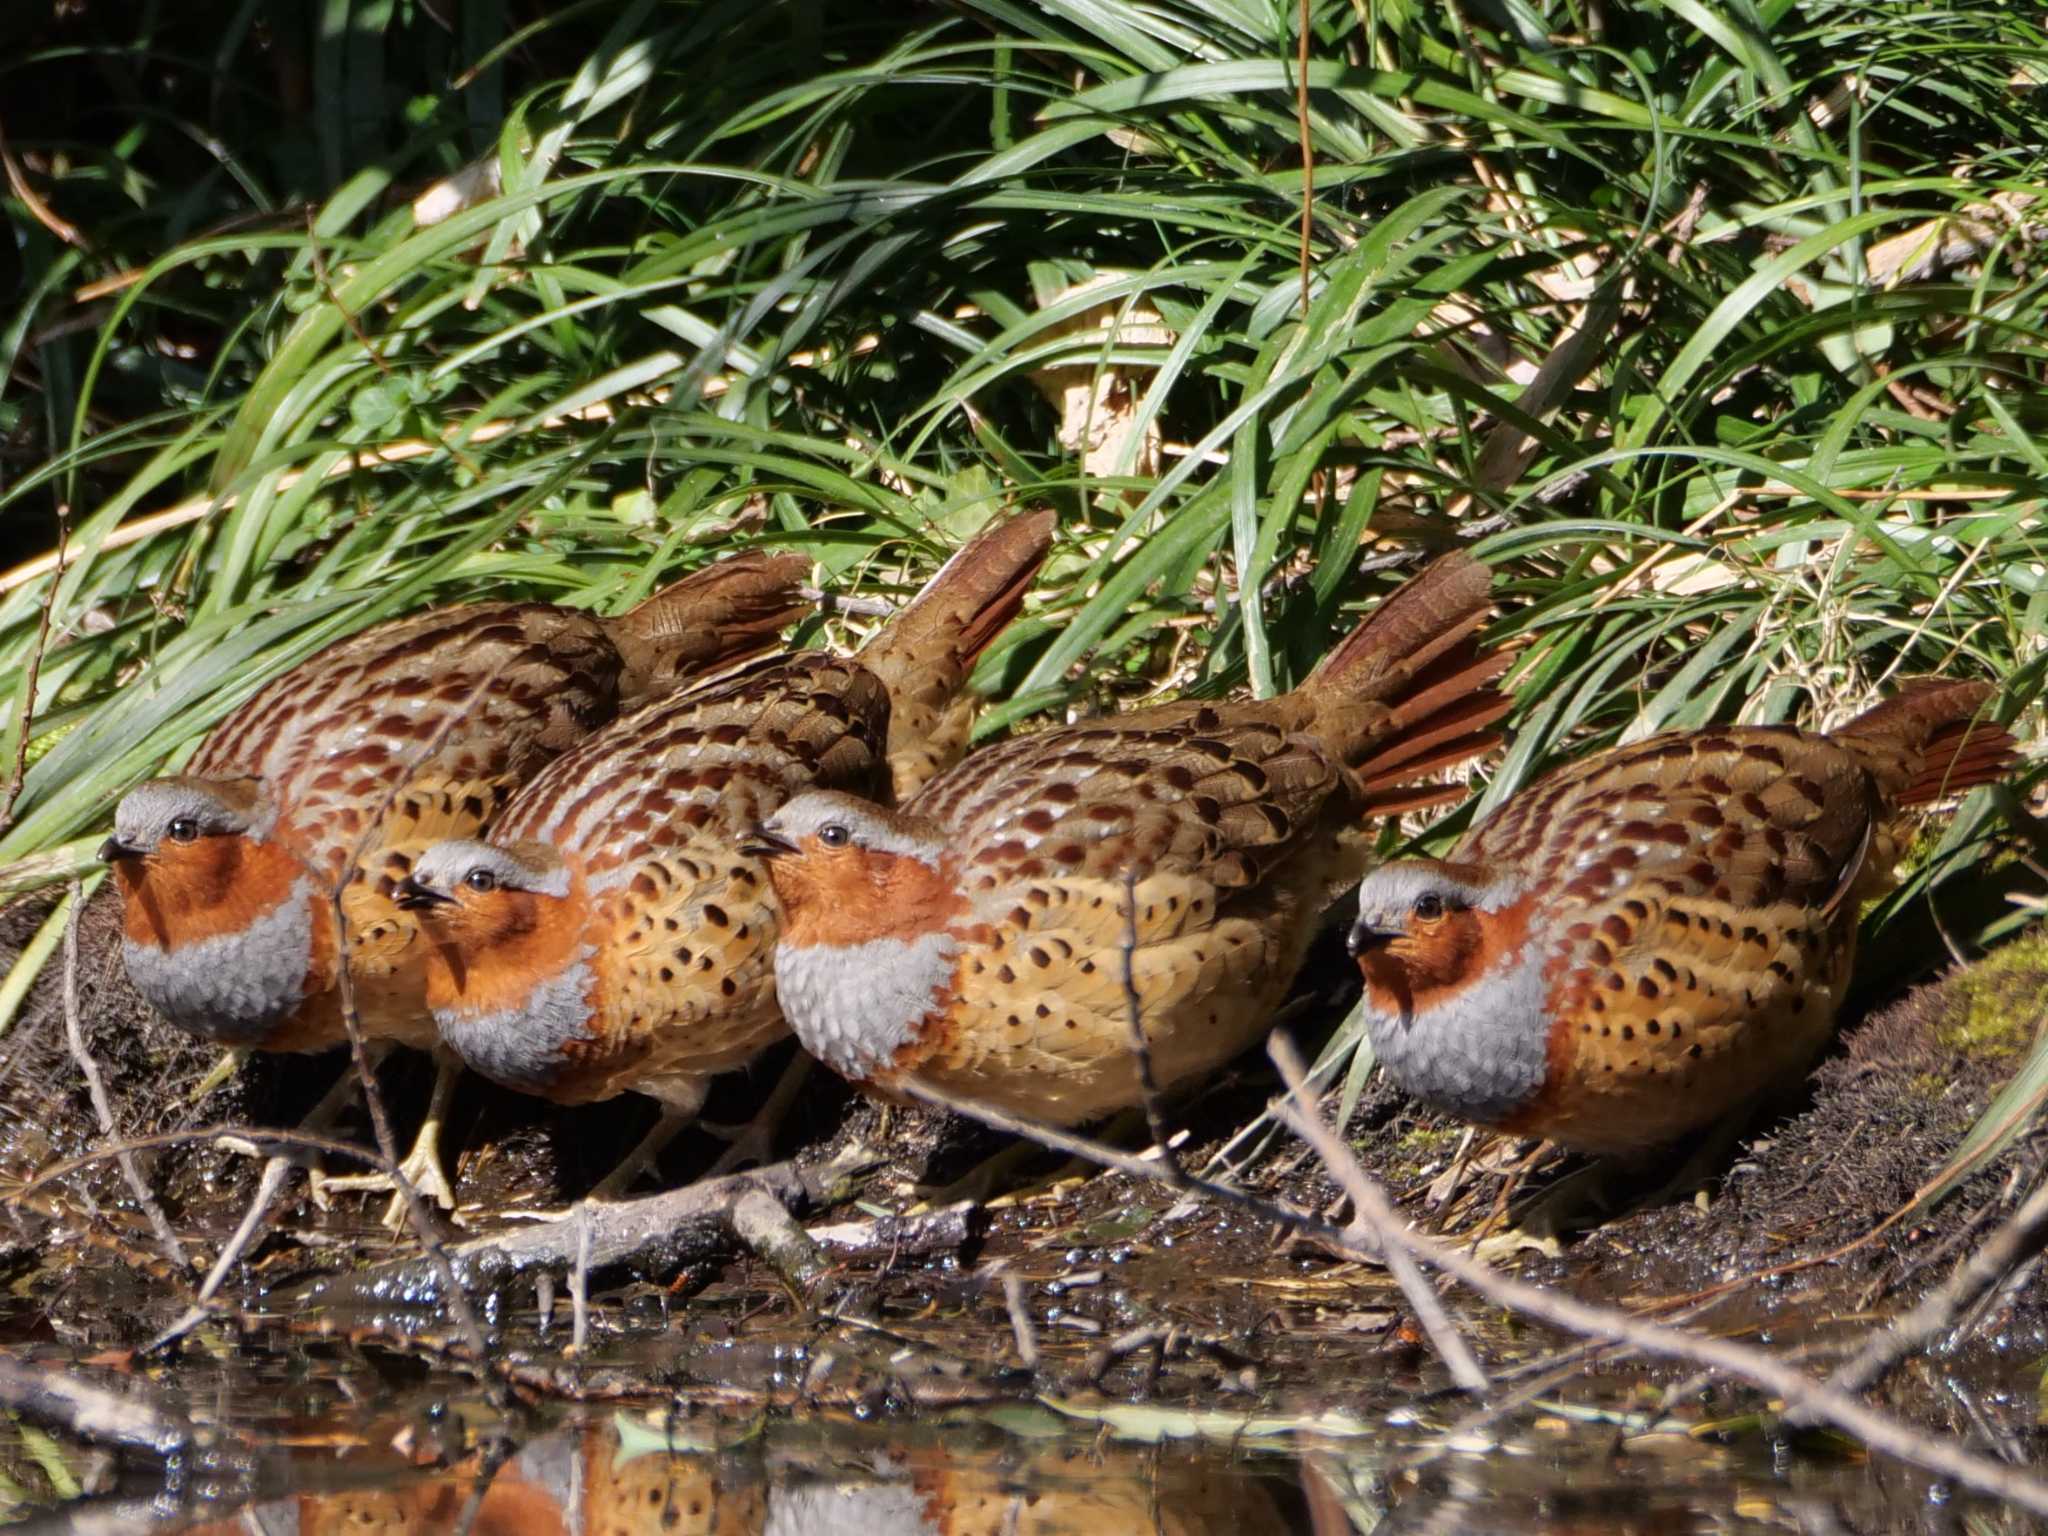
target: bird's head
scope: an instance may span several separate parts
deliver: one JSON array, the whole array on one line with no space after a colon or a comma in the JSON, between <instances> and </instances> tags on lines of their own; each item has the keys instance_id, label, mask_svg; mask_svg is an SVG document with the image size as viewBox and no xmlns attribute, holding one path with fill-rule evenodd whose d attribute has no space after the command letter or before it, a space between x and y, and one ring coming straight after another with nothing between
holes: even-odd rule
<instances>
[{"instance_id":1,"label":"bird's head","mask_svg":"<svg viewBox=\"0 0 2048 1536\"><path fill-rule=\"evenodd\" d=\"M426 957L427 1002L438 1018L446 1008L485 1012L526 1004L537 984L559 977L581 954L583 923L572 899L578 888L558 850L542 842L520 842L503 846L472 839L451 839L428 846L414 858L409 874L397 883L393 895L398 907L417 916L430 941Z\"/></svg>"},{"instance_id":2,"label":"bird's head","mask_svg":"<svg viewBox=\"0 0 2048 1536\"><path fill-rule=\"evenodd\" d=\"M275 814L256 779L213 780L185 777L166 777L146 781L130 790L117 806L114 832L98 849L98 859L119 869L137 870L145 864L170 870L218 862L229 843L265 838L275 823Z\"/></svg>"},{"instance_id":3,"label":"bird's head","mask_svg":"<svg viewBox=\"0 0 2048 1536\"><path fill-rule=\"evenodd\" d=\"M1431 991L1461 988L1484 959L1508 913L1516 907L1521 893L1518 883L1475 867L1430 860L1406 860L1380 866L1369 873L1358 889L1358 915L1347 935L1347 949L1357 959L1368 986L1396 996L1404 1008Z\"/></svg>"},{"instance_id":4,"label":"bird's head","mask_svg":"<svg viewBox=\"0 0 2048 1536\"><path fill-rule=\"evenodd\" d=\"M962 904L955 890L943 836L931 826L842 792L814 791L794 797L755 828L741 850L764 861L785 913L784 941L802 944L846 944L940 928Z\"/></svg>"},{"instance_id":5,"label":"bird's head","mask_svg":"<svg viewBox=\"0 0 2048 1536\"><path fill-rule=\"evenodd\" d=\"M455 839L433 844L415 857L409 874L395 885L394 898L401 908L414 913L440 935L482 944L507 934L524 931L546 920L549 908L570 896L570 874L558 852L545 843L525 842L503 847L479 840Z\"/></svg>"}]
</instances>

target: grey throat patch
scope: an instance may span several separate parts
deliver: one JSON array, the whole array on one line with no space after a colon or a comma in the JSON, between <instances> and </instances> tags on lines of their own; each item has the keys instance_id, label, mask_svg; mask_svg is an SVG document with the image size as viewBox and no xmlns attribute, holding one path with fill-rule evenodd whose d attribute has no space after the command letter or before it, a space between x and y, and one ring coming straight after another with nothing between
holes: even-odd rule
<instances>
[{"instance_id":1,"label":"grey throat patch","mask_svg":"<svg viewBox=\"0 0 2048 1536\"><path fill-rule=\"evenodd\" d=\"M238 932L195 941L170 950L124 939L123 951L129 977L139 992L174 1025L196 1036L227 1046L253 1046L301 1005L311 958L313 882L301 877L282 903Z\"/></svg>"},{"instance_id":2,"label":"grey throat patch","mask_svg":"<svg viewBox=\"0 0 2048 1536\"><path fill-rule=\"evenodd\" d=\"M885 1065L915 1036L916 1026L933 1009L939 993L952 982L959 942L942 930L907 940L887 938L846 946L777 946L775 961L777 989L783 1012L805 1048L827 1066L858 1082Z\"/></svg>"},{"instance_id":3,"label":"grey throat patch","mask_svg":"<svg viewBox=\"0 0 2048 1536\"><path fill-rule=\"evenodd\" d=\"M1437 1108L1482 1125L1494 1125L1512 1115L1542 1087L1547 1067L1548 1029L1544 951L1534 940L1525 943L1500 974L1469 986L1441 1004L1409 1016L1381 1010L1368 1001L1369 1035L1378 1060L1398 1087Z\"/></svg>"},{"instance_id":4,"label":"grey throat patch","mask_svg":"<svg viewBox=\"0 0 2048 1536\"><path fill-rule=\"evenodd\" d=\"M488 1012L455 1008L436 1010L434 1020L444 1041L471 1069L494 1082L517 1091L536 1093L545 1091L563 1067L563 1047L587 1034L589 1009L587 995L592 976L586 955L557 975L535 985L521 1007Z\"/></svg>"}]
</instances>

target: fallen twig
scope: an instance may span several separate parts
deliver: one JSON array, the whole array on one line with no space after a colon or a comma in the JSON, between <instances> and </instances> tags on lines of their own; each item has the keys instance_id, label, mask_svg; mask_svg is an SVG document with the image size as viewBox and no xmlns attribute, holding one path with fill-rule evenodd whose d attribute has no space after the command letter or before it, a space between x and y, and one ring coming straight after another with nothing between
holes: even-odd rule
<instances>
[{"instance_id":1,"label":"fallen twig","mask_svg":"<svg viewBox=\"0 0 2048 1536\"><path fill-rule=\"evenodd\" d=\"M1368 1230L1423 1329L1459 1385L1476 1394L1490 1390L1489 1378L1467 1345L1437 1293L1399 1239L1406 1226L1381 1190L1367 1178L1346 1144L1324 1124L1307 1084L1305 1069L1289 1038L1275 1033L1268 1048L1289 1086L1294 1102L1277 1106L1278 1117L1311 1145L1352 1202L1354 1227Z\"/></svg>"},{"instance_id":2,"label":"fallen twig","mask_svg":"<svg viewBox=\"0 0 2048 1536\"><path fill-rule=\"evenodd\" d=\"M1178 1159L1170 1143L1161 1094L1157 1086L1149 1043L1144 1028L1141 997L1135 982L1134 969L1137 944L1137 917L1136 874L1134 868L1124 873L1124 930L1121 948L1121 981L1132 1054L1143 1108L1157 1155L1178 1173Z\"/></svg>"},{"instance_id":3,"label":"fallen twig","mask_svg":"<svg viewBox=\"0 0 2048 1536\"><path fill-rule=\"evenodd\" d=\"M189 1423L133 1393L116 1392L59 1371L37 1366L0 1353L0 1405L36 1422L52 1425L83 1440L147 1450L159 1456L171 1456L195 1442L200 1433Z\"/></svg>"},{"instance_id":4,"label":"fallen twig","mask_svg":"<svg viewBox=\"0 0 2048 1536\"><path fill-rule=\"evenodd\" d=\"M110 1144L118 1142L119 1134L105 1082L89 1050L84 1037L78 990L78 928L85 898L82 883L73 880L69 893L69 909L64 936L63 1000L67 1040L71 1054L85 1080L101 1131ZM175 1269L182 1270L189 1264L185 1251L141 1174L133 1151L123 1146L115 1155L120 1171L148 1221L159 1245Z\"/></svg>"},{"instance_id":5,"label":"fallen twig","mask_svg":"<svg viewBox=\"0 0 2048 1536\"><path fill-rule=\"evenodd\" d=\"M1035 1327L1025 1302L1023 1279L1015 1273L1005 1272L1001 1277L1003 1296L1020 1362L1024 1369L1035 1372L1039 1366L1040 1356Z\"/></svg>"},{"instance_id":6,"label":"fallen twig","mask_svg":"<svg viewBox=\"0 0 2048 1536\"><path fill-rule=\"evenodd\" d=\"M819 1186L807 1182L789 1162L705 1180L663 1194L634 1200L584 1203L580 1217L511 1228L473 1238L446 1251L449 1262L465 1275L488 1271L500 1277L539 1268L566 1269L577 1263L584 1230L588 1233L587 1265L593 1270L639 1258L674 1266L722 1252L732 1238L732 1212L742 1196L755 1189L787 1205L811 1198ZM354 1274L324 1278L308 1288L308 1297L328 1301L380 1301L402 1296L417 1299L426 1282L446 1282L418 1258L407 1258Z\"/></svg>"},{"instance_id":7,"label":"fallen twig","mask_svg":"<svg viewBox=\"0 0 2048 1536\"><path fill-rule=\"evenodd\" d=\"M971 1238L970 1218L979 1207L973 1200L964 1200L935 1210L907 1216L892 1216L806 1228L810 1240L845 1257L887 1257L898 1254L919 1255L958 1249Z\"/></svg>"},{"instance_id":8,"label":"fallen twig","mask_svg":"<svg viewBox=\"0 0 2048 1536\"><path fill-rule=\"evenodd\" d=\"M1692 1334L1498 1273L1480 1259L1404 1228L1391 1236L1417 1259L1455 1278L1497 1305L1537 1319L1570 1334L1622 1343L1641 1354L1705 1366L1751 1383L1779 1396L1789 1411L1832 1424L1879 1451L1982 1492L2013 1501L2034 1512L2048 1514L2048 1482L1974 1454L1951 1441L1884 1415L1832 1386L1818 1382L1765 1351L1724 1339ZM1344 1185L1377 1188L1349 1148L1338 1142L1332 1173ZM1285 1048L1271 1052L1298 1099L1307 1090L1299 1074L1299 1058Z\"/></svg>"},{"instance_id":9,"label":"fallen twig","mask_svg":"<svg viewBox=\"0 0 2048 1536\"><path fill-rule=\"evenodd\" d=\"M1783 1399L1789 1409L1806 1409L1878 1451L1971 1488L2048 1515L2048 1482L1976 1455L1949 1441L1887 1416L1758 1349L1665 1326L1497 1273L1487 1264L1404 1227L1394 1240L1422 1263L1446 1273L1496 1305L1529 1316L1568 1334L1625 1346L1641 1354L1700 1365L1753 1384ZM1167 1169L1153 1159L1133 1157L1076 1134L1026 1122L995 1109L912 1083L904 1086L909 1096L1107 1167L1221 1200L1334 1246L1362 1262L1381 1262L1385 1256L1359 1235L1228 1186ZM1371 1182L1361 1166L1354 1176ZM1343 1157L1356 1164L1347 1147Z\"/></svg>"},{"instance_id":10,"label":"fallen twig","mask_svg":"<svg viewBox=\"0 0 2048 1536\"><path fill-rule=\"evenodd\" d=\"M817 1245L795 1221L783 1201L758 1184L742 1188L732 1206L729 1219L732 1232L746 1247L774 1269L797 1299L804 1302L833 1266Z\"/></svg>"},{"instance_id":11,"label":"fallen twig","mask_svg":"<svg viewBox=\"0 0 2048 1536\"><path fill-rule=\"evenodd\" d=\"M220 1250L213 1265L185 1313L144 1346L143 1354L167 1347L212 1315L211 1302L251 1243L280 1191L292 1166L291 1158L275 1153L267 1159L254 1194L240 1223ZM324 1132L355 1091L354 1076L345 1071L301 1123L302 1130Z\"/></svg>"}]
</instances>

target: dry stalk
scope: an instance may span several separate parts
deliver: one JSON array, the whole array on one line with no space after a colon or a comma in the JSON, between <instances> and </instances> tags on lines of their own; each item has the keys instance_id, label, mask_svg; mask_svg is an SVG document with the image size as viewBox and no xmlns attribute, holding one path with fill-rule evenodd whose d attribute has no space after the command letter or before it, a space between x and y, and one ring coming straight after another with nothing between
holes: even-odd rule
<instances>
[{"instance_id":1,"label":"dry stalk","mask_svg":"<svg viewBox=\"0 0 2048 1536\"><path fill-rule=\"evenodd\" d=\"M85 1040L78 994L78 927L84 903L83 883L73 880L68 895L69 906L64 937L63 1000L67 1041L71 1054L85 1080L101 1131L110 1145L118 1143L119 1135L106 1085ZM141 1174L133 1149L120 1144L115 1152L120 1172L149 1223L158 1245L176 1270L183 1270L189 1265L186 1253Z\"/></svg>"}]
</instances>

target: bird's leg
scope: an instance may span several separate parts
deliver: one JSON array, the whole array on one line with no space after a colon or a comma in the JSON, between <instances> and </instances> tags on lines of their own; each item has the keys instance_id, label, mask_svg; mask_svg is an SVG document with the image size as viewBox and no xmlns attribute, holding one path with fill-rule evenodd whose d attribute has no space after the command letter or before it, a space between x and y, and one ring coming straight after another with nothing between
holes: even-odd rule
<instances>
[{"instance_id":1,"label":"bird's leg","mask_svg":"<svg viewBox=\"0 0 2048 1536\"><path fill-rule=\"evenodd\" d=\"M410 1150L399 1166L402 1174L422 1196L433 1200L441 1210L454 1209L454 1193L442 1165L439 1144L441 1126L461 1064L449 1053L437 1049L433 1054L436 1073L427 1112ZM391 1199L381 1220L386 1230L401 1231L406 1222L406 1198L391 1176L380 1172L324 1180L326 1191L392 1190Z\"/></svg>"},{"instance_id":2,"label":"bird's leg","mask_svg":"<svg viewBox=\"0 0 2048 1536\"><path fill-rule=\"evenodd\" d=\"M252 1053L247 1047L228 1047L223 1050L220 1056L188 1097L188 1103L197 1104L236 1073Z\"/></svg>"},{"instance_id":3,"label":"bird's leg","mask_svg":"<svg viewBox=\"0 0 2048 1536\"><path fill-rule=\"evenodd\" d=\"M730 1143L727 1150L715 1161L705 1176L714 1177L730 1172L746 1164L764 1165L772 1159L775 1139L790 1108L810 1074L813 1058L799 1050L794 1056L760 1109L743 1125L717 1125L702 1122L702 1129Z\"/></svg>"},{"instance_id":4,"label":"bird's leg","mask_svg":"<svg viewBox=\"0 0 2048 1536\"><path fill-rule=\"evenodd\" d=\"M435 1076L427 1111L410 1151L399 1169L423 1197L431 1198L443 1211L452 1211L456 1205L455 1194L445 1169L439 1144L441 1131L454 1085L461 1069L459 1060L446 1050L434 1051ZM406 1200L402 1190L394 1190L382 1222L386 1229L396 1232L404 1229L408 1219Z\"/></svg>"},{"instance_id":5,"label":"bird's leg","mask_svg":"<svg viewBox=\"0 0 2048 1536\"><path fill-rule=\"evenodd\" d=\"M662 1109L661 1116L639 1144L590 1191L589 1200L612 1200L621 1198L655 1161L670 1142L696 1118L706 1094L709 1079L676 1077L647 1082L636 1090L657 1100Z\"/></svg>"}]
</instances>

